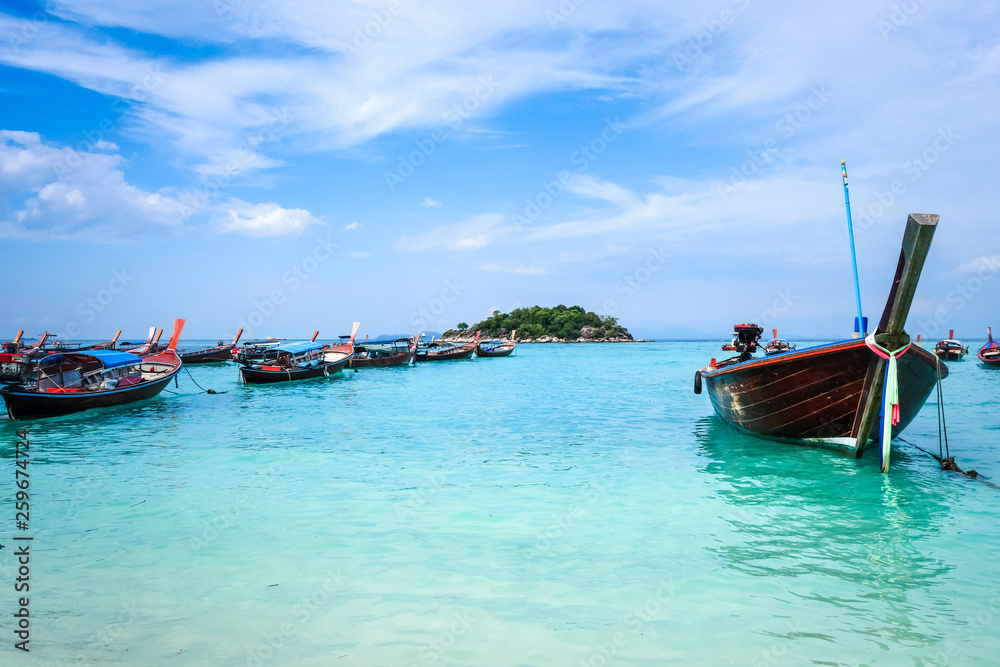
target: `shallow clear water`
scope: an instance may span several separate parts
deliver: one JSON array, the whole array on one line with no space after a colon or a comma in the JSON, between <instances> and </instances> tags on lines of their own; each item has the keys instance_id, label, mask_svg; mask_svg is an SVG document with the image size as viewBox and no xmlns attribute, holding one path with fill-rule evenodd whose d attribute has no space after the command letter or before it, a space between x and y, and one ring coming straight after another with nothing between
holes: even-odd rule
<instances>
[{"instance_id":1,"label":"shallow clear water","mask_svg":"<svg viewBox=\"0 0 1000 667\"><path fill-rule=\"evenodd\" d=\"M692 394L693 372L719 353L717 342L640 344L521 345L516 357L422 364L413 368L373 369L281 386L238 386L235 365L189 367L199 385L227 393L207 396L182 372L178 393L123 407L30 422L31 458L31 653L13 649L14 577L14 422L0 421L0 570L0 654L3 664L239 665L688 665L941 665L996 664L1000 649L1000 488L939 469L929 456L897 440L891 474L881 475L874 451L859 461L828 451L768 442L733 432L714 417L707 396ZM972 361L955 362L944 385L951 449L960 465L1000 484L1000 373ZM903 439L937 452L935 402L929 402Z\"/></svg>"}]
</instances>

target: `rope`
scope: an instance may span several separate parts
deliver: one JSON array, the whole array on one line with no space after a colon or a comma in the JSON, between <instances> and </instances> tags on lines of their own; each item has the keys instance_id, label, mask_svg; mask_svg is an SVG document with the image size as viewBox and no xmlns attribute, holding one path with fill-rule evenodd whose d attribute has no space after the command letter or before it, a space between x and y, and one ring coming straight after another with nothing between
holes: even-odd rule
<instances>
[{"instance_id":1,"label":"rope","mask_svg":"<svg viewBox=\"0 0 1000 667\"><path fill-rule=\"evenodd\" d=\"M885 386L883 390L882 435L880 444L881 456L881 470L884 474L889 469L891 434L892 427L900 422L900 414L898 388L897 357L901 356L907 352L912 345L909 343L896 351L891 351L881 346L876 342L873 333L865 338L866 345L878 356L888 361L886 371Z\"/></svg>"},{"instance_id":2,"label":"rope","mask_svg":"<svg viewBox=\"0 0 1000 667\"><path fill-rule=\"evenodd\" d=\"M942 449L942 441L944 449L942 457L950 457L950 452L948 448L946 420L945 419L943 396L940 367L941 367L940 360L936 357L936 366L937 380L936 384L937 390L938 416L939 442L939 454Z\"/></svg>"},{"instance_id":3,"label":"rope","mask_svg":"<svg viewBox=\"0 0 1000 667\"><path fill-rule=\"evenodd\" d=\"M228 392L219 392L212 389L204 389L194 378L191 374L189 368L186 366L182 366L187 373L194 384L203 392L209 394L223 394Z\"/></svg>"}]
</instances>

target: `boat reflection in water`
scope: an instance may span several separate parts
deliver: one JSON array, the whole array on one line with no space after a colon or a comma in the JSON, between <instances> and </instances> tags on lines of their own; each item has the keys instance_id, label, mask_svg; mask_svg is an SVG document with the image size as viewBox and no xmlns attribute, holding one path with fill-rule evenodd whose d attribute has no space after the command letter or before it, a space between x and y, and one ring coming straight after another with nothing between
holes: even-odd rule
<instances>
[{"instance_id":1,"label":"boat reflection in water","mask_svg":"<svg viewBox=\"0 0 1000 667\"><path fill-rule=\"evenodd\" d=\"M714 492L723 502L727 512L718 518L733 531L708 548L731 573L725 575L733 589L751 591L747 605L757 596L768 609L788 608L761 621L763 649L778 641L799 642L786 658L803 650L815 656L821 649L830 664L855 664L860 651L923 647L927 654L940 652L948 632L944 625L956 616L956 595L947 575L953 567L932 555L937 538L945 542L949 512L940 472L908 451L897 451L896 478L874 474L878 462L833 455L816 448L788 447L779 442L747 437L714 415L697 420L694 434L702 472L712 477ZM926 613L929 608L940 609L940 617ZM845 636L858 641L845 643Z\"/></svg>"}]
</instances>

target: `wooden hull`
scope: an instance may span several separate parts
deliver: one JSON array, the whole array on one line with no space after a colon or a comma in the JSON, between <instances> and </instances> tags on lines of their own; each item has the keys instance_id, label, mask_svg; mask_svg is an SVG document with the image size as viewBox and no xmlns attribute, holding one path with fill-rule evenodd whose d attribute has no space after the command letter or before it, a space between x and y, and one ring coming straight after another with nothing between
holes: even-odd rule
<instances>
[{"instance_id":1,"label":"wooden hull","mask_svg":"<svg viewBox=\"0 0 1000 667\"><path fill-rule=\"evenodd\" d=\"M180 371L182 365L178 363L176 367L156 379L144 380L139 384L120 389L75 393L42 393L13 386L0 390L6 405L7 411L11 419L33 419L70 414L96 408L122 405L154 397L159 394Z\"/></svg>"},{"instance_id":2,"label":"wooden hull","mask_svg":"<svg viewBox=\"0 0 1000 667\"><path fill-rule=\"evenodd\" d=\"M232 354L232 345L218 347L180 355L181 360L186 364L214 363L231 361L233 359Z\"/></svg>"},{"instance_id":3,"label":"wooden hull","mask_svg":"<svg viewBox=\"0 0 1000 667\"><path fill-rule=\"evenodd\" d=\"M965 355L965 351L949 350L935 350L934 354L940 359L944 361L951 361L953 362L962 360Z\"/></svg>"},{"instance_id":4,"label":"wooden hull","mask_svg":"<svg viewBox=\"0 0 1000 667\"><path fill-rule=\"evenodd\" d=\"M985 347L979 350L976 357L984 364L990 367L1000 368L1000 354L988 355L991 348ZM996 347L991 349L996 350ZM984 355L985 352L988 356Z\"/></svg>"},{"instance_id":5,"label":"wooden hull","mask_svg":"<svg viewBox=\"0 0 1000 667\"><path fill-rule=\"evenodd\" d=\"M306 368L294 368L279 370L266 370L249 366L241 366L240 371L244 382L248 384L267 384L300 380L329 376L341 371L350 360L349 356L339 361L323 363L318 365Z\"/></svg>"},{"instance_id":6,"label":"wooden hull","mask_svg":"<svg viewBox=\"0 0 1000 667\"><path fill-rule=\"evenodd\" d=\"M406 352L397 354L372 357L365 356L353 357L348 365L353 368L384 367L400 366L405 365L409 362L411 355L409 352Z\"/></svg>"},{"instance_id":7,"label":"wooden hull","mask_svg":"<svg viewBox=\"0 0 1000 667\"><path fill-rule=\"evenodd\" d=\"M466 359L471 357L475 350L475 345L468 345L441 352L417 353L417 361L436 361L451 360Z\"/></svg>"},{"instance_id":8,"label":"wooden hull","mask_svg":"<svg viewBox=\"0 0 1000 667\"><path fill-rule=\"evenodd\" d=\"M742 430L772 439L830 445L836 448L854 449L850 437L862 404L865 379L875 355L858 339L796 351L700 371L715 411L722 419ZM898 359L899 375L900 421L893 429L893 436L903 431L916 415L935 386L939 362L929 353L915 345ZM940 364L942 377L947 376L947 368Z\"/></svg>"}]
</instances>

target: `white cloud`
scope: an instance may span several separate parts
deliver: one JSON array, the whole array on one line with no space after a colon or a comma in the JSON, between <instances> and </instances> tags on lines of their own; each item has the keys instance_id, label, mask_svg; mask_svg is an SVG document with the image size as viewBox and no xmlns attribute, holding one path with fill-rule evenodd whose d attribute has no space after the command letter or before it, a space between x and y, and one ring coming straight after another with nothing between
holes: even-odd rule
<instances>
[{"instance_id":1,"label":"white cloud","mask_svg":"<svg viewBox=\"0 0 1000 667\"><path fill-rule=\"evenodd\" d=\"M127 183L122 168L125 161L118 155L81 151L45 144L37 133L0 131L0 201L9 201L9 208L0 210L0 237L33 239L54 238L90 238L110 240L126 236L141 228L180 226L184 221L186 208L175 196L165 190L146 192Z\"/></svg>"},{"instance_id":2,"label":"white cloud","mask_svg":"<svg viewBox=\"0 0 1000 667\"><path fill-rule=\"evenodd\" d=\"M463 223L436 227L414 237L403 236L397 247L404 250L420 251L438 248L461 251L482 249L499 237L503 230L504 217L498 214L480 214Z\"/></svg>"},{"instance_id":3,"label":"white cloud","mask_svg":"<svg viewBox=\"0 0 1000 667\"><path fill-rule=\"evenodd\" d=\"M427 207L440 207L442 204L442 202L434 200L429 197L425 197L422 202L422 206Z\"/></svg>"},{"instance_id":4,"label":"white cloud","mask_svg":"<svg viewBox=\"0 0 1000 667\"><path fill-rule=\"evenodd\" d=\"M372 257L372 254L370 253L358 251L359 252L353 252L352 251L351 256L357 258L368 258Z\"/></svg>"},{"instance_id":5,"label":"white cloud","mask_svg":"<svg viewBox=\"0 0 1000 667\"><path fill-rule=\"evenodd\" d=\"M285 209L272 202L256 204L251 204L234 198L218 208L216 215L220 231L242 233L252 236L271 237L299 233L309 226L319 222L309 211L301 209Z\"/></svg>"},{"instance_id":6,"label":"white cloud","mask_svg":"<svg viewBox=\"0 0 1000 667\"><path fill-rule=\"evenodd\" d=\"M351 230L355 229L359 227L359 223L356 221L352 221L351 223L347 224L342 228L346 230Z\"/></svg>"},{"instance_id":7,"label":"white cloud","mask_svg":"<svg viewBox=\"0 0 1000 667\"><path fill-rule=\"evenodd\" d=\"M310 212L298 209L285 209L273 203L251 204L237 199L195 207L187 203L197 199L196 193L165 188L153 193L128 184L123 168L127 163L120 155L76 150L45 143L37 133L0 130L0 238L45 239L76 238L108 241L129 237L141 230L147 232L160 228L177 229L206 218L214 221L222 231L243 233L254 236L271 236L295 233L318 221ZM101 150L111 150L113 145L106 141Z\"/></svg>"}]
</instances>

